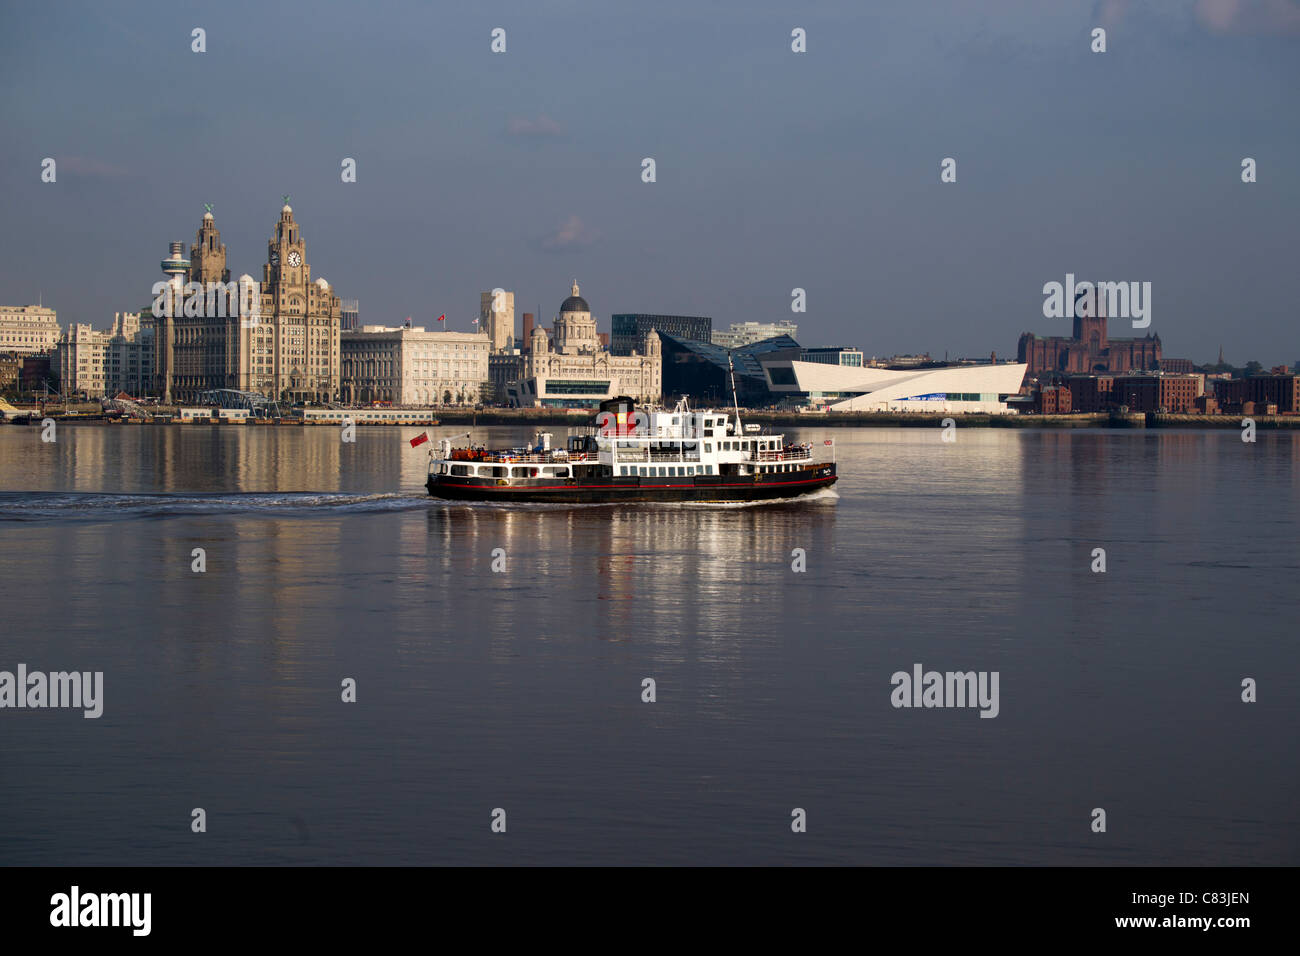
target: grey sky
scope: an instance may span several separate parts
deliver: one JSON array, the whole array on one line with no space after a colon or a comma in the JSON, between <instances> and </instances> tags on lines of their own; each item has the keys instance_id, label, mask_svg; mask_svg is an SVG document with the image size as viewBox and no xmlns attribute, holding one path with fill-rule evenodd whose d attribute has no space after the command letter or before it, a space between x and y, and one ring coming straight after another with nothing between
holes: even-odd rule
<instances>
[{"instance_id":1,"label":"grey sky","mask_svg":"<svg viewBox=\"0 0 1300 956\"><path fill-rule=\"evenodd\" d=\"M172 3L7 5L0 24L0 303L46 302L70 320L106 327L113 311L144 305L169 240L192 242L206 201L213 203L233 274L259 274L283 193L290 193L314 271L346 298L360 298L365 322L430 321L441 311L466 330L481 291L499 285L515 291L517 308L551 318L575 276L605 331L612 312L682 312L731 321L797 319L803 345L855 344L872 354L1012 355L1020 332L1068 333L1069 321L1042 317L1043 283L1078 278L1153 282L1153 324L1169 355L1212 360L1221 342L1230 362L1300 360L1292 295L1300 142L1300 6L1290 0L1192 0L1157 4L1038 2L536 2L444 6L421 3ZM1091 28L1108 28L1108 53L1089 52ZM791 316L790 289L808 290L808 313ZM491 28L507 29L508 53L489 53ZM958 183L939 183L939 162L957 158ZM1241 184L1240 160L1258 160L1259 183ZM39 181L43 157L58 159L58 183ZM341 158L357 159L358 183L340 182ZM808 30L808 53L790 52L790 30ZM207 53L190 52L190 30L207 29ZM658 182L641 183L640 162L655 157Z\"/></svg>"}]
</instances>

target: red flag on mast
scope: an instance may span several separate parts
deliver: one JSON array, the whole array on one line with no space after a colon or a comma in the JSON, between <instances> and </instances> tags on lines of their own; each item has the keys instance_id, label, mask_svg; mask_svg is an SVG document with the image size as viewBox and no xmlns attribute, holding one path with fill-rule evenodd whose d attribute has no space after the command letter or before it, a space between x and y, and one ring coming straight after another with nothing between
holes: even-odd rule
<instances>
[{"instance_id":1,"label":"red flag on mast","mask_svg":"<svg viewBox=\"0 0 1300 956\"><path fill-rule=\"evenodd\" d=\"M409 440L411 447L415 447L429 440L427 433L427 431Z\"/></svg>"},{"instance_id":2,"label":"red flag on mast","mask_svg":"<svg viewBox=\"0 0 1300 956\"><path fill-rule=\"evenodd\" d=\"M445 313L439 316L436 321L441 322L445 320Z\"/></svg>"}]
</instances>

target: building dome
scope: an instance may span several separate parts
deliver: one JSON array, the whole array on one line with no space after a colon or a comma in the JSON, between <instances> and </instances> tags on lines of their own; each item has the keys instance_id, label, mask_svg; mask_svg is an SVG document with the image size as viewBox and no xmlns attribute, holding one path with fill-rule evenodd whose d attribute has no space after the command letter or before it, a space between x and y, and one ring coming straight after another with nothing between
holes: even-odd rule
<instances>
[{"instance_id":1,"label":"building dome","mask_svg":"<svg viewBox=\"0 0 1300 956\"><path fill-rule=\"evenodd\" d=\"M238 282L241 284L251 284L255 282L251 275L245 273L240 276Z\"/></svg>"},{"instance_id":2,"label":"building dome","mask_svg":"<svg viewBox=\"0 0 1300 956\"><path fill-rule=\"evenodd\" d=\"M329 283L322 277L315 280L315 284L323 290L329 290Z\"/></svg>"},{"instance_id":3,"label":"building dome","mask_svg":"<svg viewBox=\"0 0 1300 956\"><path fill-rule=\"evenodd\" d=\"M590 313L590 308L585 299L580 296L579 291L579 286L575 279L572 287L571 294L562 304L560 308L560 314L576 312Z\"/></svg>"}]
</instances>

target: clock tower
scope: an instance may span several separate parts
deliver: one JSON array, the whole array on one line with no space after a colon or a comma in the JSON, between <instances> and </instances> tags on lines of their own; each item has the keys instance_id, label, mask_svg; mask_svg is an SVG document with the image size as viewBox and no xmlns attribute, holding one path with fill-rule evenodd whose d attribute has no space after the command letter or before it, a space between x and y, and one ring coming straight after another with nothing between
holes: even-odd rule
<instances>
[{"instance_id":1,"label":"clock tower","mask_svg":"<svg viewBox=\"0 0 1300 956\"><path fill-rule=\"evenodd\" d=\"M273 236L268 242L268 253L260 286L261 312L249 336L251 388L283 402L324 402L336 399L339 391L340 301L324 278L313 280L300 230L286 196Z\"/></svg>"}]
</instances>

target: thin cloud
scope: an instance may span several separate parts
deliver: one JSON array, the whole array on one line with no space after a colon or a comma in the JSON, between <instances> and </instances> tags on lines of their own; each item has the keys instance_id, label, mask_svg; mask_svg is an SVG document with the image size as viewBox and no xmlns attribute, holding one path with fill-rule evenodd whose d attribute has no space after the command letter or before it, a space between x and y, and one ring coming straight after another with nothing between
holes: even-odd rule
<instances>
[{"instance_id":1,"label":"thin cloud","mask_svg":"<svg viewBox=\"0 0 1300 956\"><path fill-rule=\"evenodd\" d=\"M557 251L585 247L594 243L600 236L599 232L586 224L576 215L570 215L557 229L542 239L540 244L543 249Z\"/></svg>"},{"instance_id":2,"label":"thin cloud","mask_svg":"<svg viewBox=\"0 0 1300 956\"><path fill-rule=\"evenodd\" d=\"M1097 7L1096 16L1097 22L1102 26L1109 29L1119 24L1124 18L1128 10L1128 0L1102 0Z\"/></svg>"},{"instance_id":3,"label":"thin cloud","mask_svg":"<svg viewBox=\"0 0 1300 956\"><path fill-rule=\"evenodd\" d=\"M1292 0L1198 0L1196 7L1197 20L1212 33L1226 34L1271 35L1300 35L1300 5Z\"/></svg>"}]
</instances>

